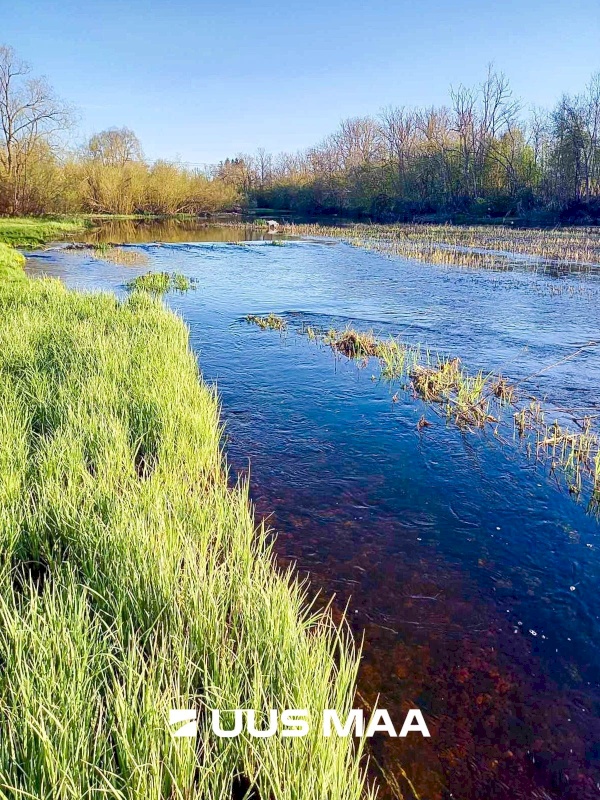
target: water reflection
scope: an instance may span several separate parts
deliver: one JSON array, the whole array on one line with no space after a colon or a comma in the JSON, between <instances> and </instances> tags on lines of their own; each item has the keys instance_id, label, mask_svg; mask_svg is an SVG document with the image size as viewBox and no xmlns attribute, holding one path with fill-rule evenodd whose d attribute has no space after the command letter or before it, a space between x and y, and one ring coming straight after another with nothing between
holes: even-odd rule
<instances>
[{"instance_id":1,"label":"water reflection","mask_svg":"<svg viewBox=\"0 0 600 800\"><path fill-rule=\"evenodd\" d=\"M90 244L105 243L109 244L161 242L172 243L193 241L198 242L259 241L282 237L277 232L269 231L267 226L261 229L241 221L226 224L204 223L194 219L165 218L160 220L112 220L104 221L91 230L82 238Z\"/></svg>"}]
</instances>

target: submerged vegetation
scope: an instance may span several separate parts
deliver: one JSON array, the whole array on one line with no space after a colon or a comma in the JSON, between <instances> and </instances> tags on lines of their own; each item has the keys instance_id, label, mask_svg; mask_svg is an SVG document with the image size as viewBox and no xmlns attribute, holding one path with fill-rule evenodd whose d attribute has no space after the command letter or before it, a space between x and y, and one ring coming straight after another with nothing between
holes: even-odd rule
<instances>
[{"instance_id":1,"label":"submerged vegetation","mask_svg":"<svg viewBox=\"0 0 600 800\"><path fill-rule=\"evenodd\" d=\"M0 661L0 779L2 796L74 799L97 796L119 799L276 797L280 800L358 800L368 794L353 737L322 737L316 724L303 739L215 738L208 729L210 708L309 708L317 716L328 707L345 714L352 706L358 659L347 634L334 626L328 613L306 607L305 591L292 576L276 571L264 528L256 529L245 485L230 487L221 451L219 408L214 392L201 383L185 325L154 298L136 291L125 303L108 294L85 295L68 291L57 281L25 279L20 285L0 281ZM174 739L169 726L169 709L199 708L199 739Z\"/></svg>"},{"instance_id":2,"label":"submerged vegetation","mask_svg":"<svg viewBox=\"0 0 600 800\"><path fill-rule=\"evenodd\" d=\"M131 290L143 291L156 294L162 294L174 290L183 292L194 288L194 280L180 273L156 272L150 272L136 277L127 283L127 288Z\"/></svg>"},{"instance_id":3,"label":"submerged vegetation","mask_svg":"<svg viewBox=\"0 0 600 800\"><path fill-rule=\"evenodd\" d=\"M133 248L127 248L119 246L110 245L103 243L98 243L93 247L95 256L112 263L124 266L142 266L148 264L148 258L146 254Z\"/></svg>"}]
</instances>

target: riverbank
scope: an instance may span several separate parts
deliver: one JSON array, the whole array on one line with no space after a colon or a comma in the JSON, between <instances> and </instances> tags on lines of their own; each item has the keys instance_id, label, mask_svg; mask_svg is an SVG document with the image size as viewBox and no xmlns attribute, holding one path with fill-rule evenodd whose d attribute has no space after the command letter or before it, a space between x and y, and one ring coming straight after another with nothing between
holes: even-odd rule
<instances>
[{"instance_id":1,"label":"riverbank","mask_svg":"<svg viewBox=\"0 0 600 800\"><path fill-rule=\"evenodd\" d=\"M307 610L303 591L291 577L276 572L264 529L257 531L245 486L230 487L222 455L218 399L201 381L184 324L157 301L136 292L124 303L109 294L86 295L67 290L58 281L25 279L18 285L0 281L0 537L0 657L4 665L0 691L0 772L4 793L78 798L101 792L110 798L243 797L253 785L261 797L357 800L364 795L364 781L352 738L322 738L316 725L304 739L216 738L209 733L209 708L308 708L317 720L326 707L346 711L352 706L358 660L350 640L323 614ZM200 739L173 739L167 719L171 708L198 708Z\"/></svg>"},{"instance_id":2,"label":"riverbank","mask_svg":"<svg viewBox=\"0 0 600 800\"><path fill-rule=\"evenodd\" d=\"M0 281L9 280L21 280L25 278L23 270L25 263L25 259L23 255L9 245L5 244L0 241Z\"/></svg>"},{"instance_id":3,"label":"riverbank","mask_svg":"<svg viewBox=\"0 0 600 800\"><path fill-rule=\"evenodd\" d=\"M60 239L80 233L90 226L90 222L82 217L0 217L0 242L17 247L33 248L53 240Z\"/></svg>"},{"instance_id":4,"label":"riverbank","mask_svg":"<svg viewBox=\"0 0 600 800\"><path fill-rule=\"evenodd\" d=\"M35 217L0 217L0 280L24 280L23 268L26 258L14 248L33 248L55 239L60 239L84 231L89 224L83 218Z\"/></svg>"}]
</instances>

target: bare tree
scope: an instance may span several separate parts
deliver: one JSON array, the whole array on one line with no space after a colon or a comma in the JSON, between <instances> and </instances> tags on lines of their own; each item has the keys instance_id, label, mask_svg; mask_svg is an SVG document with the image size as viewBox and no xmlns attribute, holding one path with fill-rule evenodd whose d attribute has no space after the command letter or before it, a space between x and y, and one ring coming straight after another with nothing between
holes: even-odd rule
<instances>
[{"instance_id":1,"label":"bare tree","mask_svg":"<svg viewBox=\"0 0 600 800\"><path fill-rule=\"evenodd\" d=\"M463 190L467 197L477 197L483 193L487 163L491 159L496 161L500 166L507 167L505 142L515 127L521 106L519 101L514 98L508 80L504 74L496 72L490 63L486 79L478 87L470 88L461 85L451 92L454 116L454 127L458 140L462 173ZM502 140L503 146L497 146Z\"/></svg>"},{"instance_id":2,"label":"bare tree","mask_svg":"<svg viewBox=\"0 0 600 800\"><path fill-rule=\"evenodd\" d=\"M582 144L582 156L584 171L584 186L585 198L588 202L592 196L600 193L600 72L596 72L592 77L586 88L586 92L580 100L580 112L582 120L581 124L583 129Z\"/></svg>"},{"instance_id":3,"label":"bare tree","mask_svg":"<svg viewBox=\"0 0 600 800\"><path fill-rule=\"evenodd\" d=\"M271 183L273 168L273 161L271 153L267 153L265 149L261 147L257 150L256 159L255 157L258 181L260 188L267 186Z\"/></svg>"},{"instance_id":4,"label":"bare tree","mask_svg":"<svg viewBox=\"0 0 600 800\"><path fill-rule=\"evenodd\" d=\"M23 210L28 185L29 169L36 153L43 149L47 150L56 144L56 135L68 127L72 119L72 110L59 99L44 78L30 78L30 67L18 57L12 47L0 46L0 164L6 180L9 212L15 214Z\"/></svg>"},{"instance_id":5,"label":"bare tree","mask_svg":"<svg viewBox=\"0 0 600 800\"><path fill-rule=\"evenodd\" d=\"M395 169L398 183L397 189L402 193L405 189L409 167L416 154L416 150L418 131L416 114L402 107L386 107L380 114L380 133L389 161Z\"/></svg>"},{"instance_id":6,"label":"bare tree","mask_svg":"<svg viewBox=\"0 0 600 800\"><path fill-rule=\"evenodd\" d=\"M110 128L92 136L88 142L86 150L88 157L104 166L124 167L129 162L143 160L143 153L140 141L134 132L125 126L121 128Z\"/></svg>"},{"instance_id":7,"label":"bare tree","mask_svg":"<svg viewBox=\"0 0 600 800\"><path fill-rule=\"evenodd\" d=\"M379 151L379 138L377 126L371 117L357 117L343 120L338 129L330 138L329 142L340 158L343 169L347 169L369 164L376 159Z\"/></svg>"},{"instance_id":8,"label":"bare tree","mask_svg":"<svg viewBox=\"0 0 600 800\"><path fill-rule=\"evenodd\" d=\"M432 107L418 112L416 116L416 124L419 137L419 148L418 181L421 187L421 199L433 198L438 197L445 201L449 199L454 191L453 168L456 152L456 135L453 129L450 112L446 107L436 108Z\"/></svg>"}]
</instances>

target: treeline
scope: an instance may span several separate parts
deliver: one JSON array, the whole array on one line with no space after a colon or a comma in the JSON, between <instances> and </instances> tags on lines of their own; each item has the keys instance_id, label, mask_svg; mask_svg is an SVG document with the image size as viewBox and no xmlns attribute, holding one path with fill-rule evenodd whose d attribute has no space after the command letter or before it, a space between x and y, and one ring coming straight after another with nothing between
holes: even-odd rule
<instances>
[{"instance_id":1,"label":"treeline","mask_svg":"<svg viewBox=\"0 0 600 800\"><path fill-rule=\"evenodd\" d=\"M57 98L45 79L35 79L9 46L0 47L0 214L75 213L197 213L257 207L306 213L366 216L380 220L399 220L428 215L507 217L524 216L540 222L559 220L600 222L600 71L578 95L563 95L552 110L524 110L504 75L490 67L481 85L452 89L448 106L417 108L390 106L378 115L346 119L322 143L303 152L273 156L261 148L255 155L239 155L207 170L188 169L184 164L146 161L136 135L127 128L104 130L77 148L64 148L64 135L74 121L71 109Z\"/></svg>"},{"instance_id":2,"label":"treeline","mask_svg":"<svg viewBox=\"0 0 600 800\"><path fill-rule=\"evenodd\" d=\"M0 46L0 214L76 213L81 212L122 214L143 213L167 214L212 212L238 207L242 199L235 186L212 173L165 161L149 162L145 159L140 142L132 131L126 128L104 130L77 148L64 147L65 134L73 126L74 111L56 95L46 80L32 77L29 67L8 46Z\"/></svg>"},{"instance_id":3,"label":"treeline","mask_svg":"<svg viewBox=\"0 0 600 800\"><path fill-rule=\"evenodd\" d=\"M305 151L274 157L262 150L252 156L241 155L220 165L218 175L258 206L302 212L364 215L379 219L405 219L420 215L450 213L497 217L527 215L543 220L562 216L577 221L600 221L600 73L595 74L580 95L563 95L552 110L532 109L526 114L505 76L490 67L484 82L472 88L461 86L451 91L449 104L443 107L409 108L397 106L384 109L378 116L347 119L320 144Z\"/></svg>"}]
</instances>

